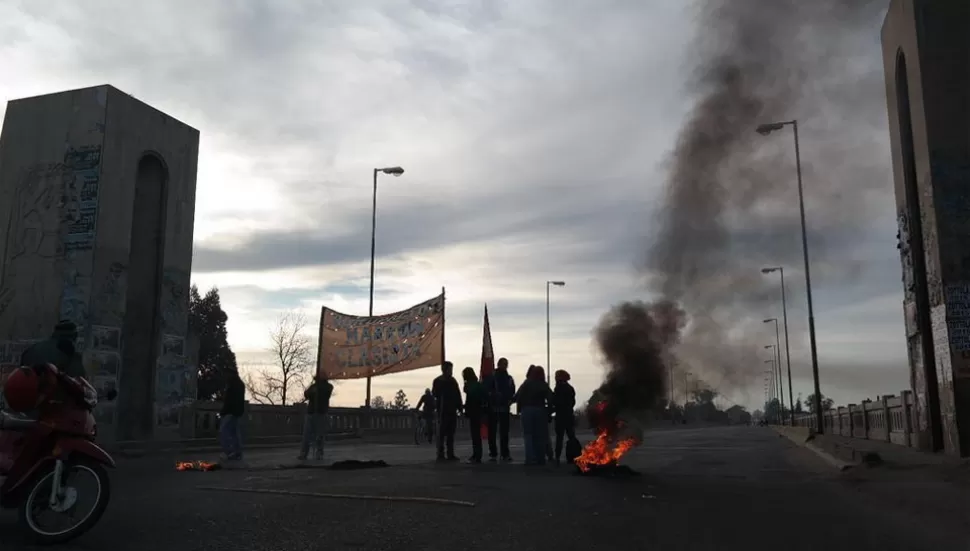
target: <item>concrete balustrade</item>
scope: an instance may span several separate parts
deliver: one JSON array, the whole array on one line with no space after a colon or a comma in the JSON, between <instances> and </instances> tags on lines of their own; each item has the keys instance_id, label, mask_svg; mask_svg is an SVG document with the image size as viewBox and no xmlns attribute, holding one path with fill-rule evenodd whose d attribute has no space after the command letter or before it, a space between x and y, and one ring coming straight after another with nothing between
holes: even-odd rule
<instances>
[{"instance_id":1,"label":"concrete balustrade","mask_svg":"<svg viewBox=\"0 0 970 551\"><path fill-rule=\"evenodd\" d=\"M916 440L912 438L914 397L911 391L902 391L901 396L885 396L876 401L869 401L831 409L823 414L824 432L854 438L884 441L903 446L913 446ZM816 416L811 414L800 414L795 416L795 425L815 429L817 425Z\"/></svg>"},{"instance_id":2,"label":"concrete balustrade","mask_svg":"<svg viewBox=\"0 0 970 551\"><path fill-rule=\"evenodd\" d=\"M415 417L413 410L384 410L372 409L368 411L363 408L348 408L334 407L328 411L329 431L358 433L369 430L382 431L410 431L414 429ZM245 416L242 424L244 435L251 438L289 436L297 437L302 434L303 420L306 412L305 405L278 406L255 404L247 404ZM217 436L221 403L215 402L197 402L186 408L184 416L194 420L194 429L191 438L212 438ZM463 418L459 422L459 427L465 427Z\"/></svg>"}]
</instances>

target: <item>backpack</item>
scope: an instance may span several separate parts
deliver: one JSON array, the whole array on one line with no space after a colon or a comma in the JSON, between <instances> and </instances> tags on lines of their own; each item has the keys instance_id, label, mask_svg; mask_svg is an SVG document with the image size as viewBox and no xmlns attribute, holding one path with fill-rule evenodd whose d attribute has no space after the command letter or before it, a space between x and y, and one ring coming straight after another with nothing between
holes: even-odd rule
<instances>
[{"instance_id":1,"label":"backpack","mask_svg":"<svg viewBox=\"0 0 970 551\"><path fill-rule=\"evenodd\" d=\"M565 455L567 463L573 463L577 457L579 457L582 453L582 446L578 439L574 438L568 438L565 447Z\"/></svg>"}]
</instances>

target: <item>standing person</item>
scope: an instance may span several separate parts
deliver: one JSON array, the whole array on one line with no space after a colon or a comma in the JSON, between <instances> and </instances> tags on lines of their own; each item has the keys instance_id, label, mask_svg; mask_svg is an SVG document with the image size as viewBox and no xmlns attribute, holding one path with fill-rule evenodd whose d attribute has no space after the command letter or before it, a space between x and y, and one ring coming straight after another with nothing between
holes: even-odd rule
<instances>
[{"instance_id":1,"label":"standing person","mask_svg":"<svg viewBox=\"0 0 970 551\"><path fill-rule=\"evenodd\" d=\"M503 461L512 461L509 445L510 408L515 394L515 383L508 371L508 360L503 357L498 360L497 369L487 378L482 382L489 400L488 415L488 429L489 461L495 462L499 456L499 450ZM497 446L497 438L501 447Z\"/></svg>"},{"instance_id":2,"label":"standing person","mask_svg":"<svg viewBox=\"0 0 970 551\"><path fill-rule=\"evenodd\" d=\"M454 438L457 425L457 417L462 408L461 390L453 375L453 363L445 360L441 368L442 374L434 380L432 387L432 394L437 404L439 419L439 430L437 444L437 460L442 461L455 461L459 460L454 451Z\"/></svg>"},{"instance_id":3,"label":"standing person","mask_svg":"<svg viewBox=\"0 0 970 551\"><path fill-rule=\"evenodd\" d=\"M487 398L483 385L478 380L473 368L467 366L462 373L464 384L464 391L466 395L464 410L469 423L473 452L469 463L481 463L483 454L481 432L482 417L485 413Z\"/></svg>"},{"instance_id":4,"label":"standing person","mask_svg":"<svg viewBox=\"0 0 970 551\"><path fill-rule=\"evenodd\" d=\"M546 460L546 451L549 438L547 416L547 407L552 399L552 393L545 381L544 369L540 366L530 366L526 379L515 394L514 401L518 404L521 413L526 457L526 465L544 465Z\"/></svg>"},{"instance_id":5,"label":"standing person","mask_svg":"<svg viewBox=\"0 0 970 551\"><path fill-rule=\"evenodd\" d=\"M304 421L303 433L301 447L298 458L301 462L307 459L311 442L314 444L314 459L319 460L323 459L325 437L328 423L328 414L333 387L324 374L318 374L311 385L304 391L304 397L307 401L307 409Z\"/></svg>"},{"instance_id":6,"label":"standing person","mask_svg":"<svg viewBox=\"0 0 970 551\"><path fill-rule=\"evenodd\" d=\"M416 411L420 412L424 422L425 433L429 444L431 444L433 432L436 407L434 397L430 388L426 388L424 393L415 407Z\"/></svg>"},{"instance_id":7,"label":"standing person","mask_svg":"<svg viewBox=\"0 0 970 551\"><path fill-rule=\"evenodd\" d=\"M222 460L227 461L242 461L242 452L241 433L239 424L245 410L245 386L239 375L237 368L233 366L226 371L227 381L220 417L220 442L223 449Z\"/></svg>"},{"instance_id":8,"label":"standing person","mask_svg":"<svg viewBox=\"0 0 970 551\"><path fill-rule=\"evenodd\" d=\"M553 408L555 415L554 423L556 436L555 443L555 463L559 464L563 449L563 439L565 435L569 441L576 440L574 411L576 402L574 389L569 382L571 376L564 370L557 370L555 374L555 388L553 394ZM569 456L567 452L567 461Z\"/></svg>"}]
</instances>

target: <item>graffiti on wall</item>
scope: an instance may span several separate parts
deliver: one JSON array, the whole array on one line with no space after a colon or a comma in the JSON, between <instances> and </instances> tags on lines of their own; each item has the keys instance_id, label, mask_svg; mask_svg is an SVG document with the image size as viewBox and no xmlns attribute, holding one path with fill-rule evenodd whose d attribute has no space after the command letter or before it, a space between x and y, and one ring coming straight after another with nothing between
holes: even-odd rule
<instances>
[{"instance_id":1,"label":"graffiti on wall","mask_svg":"<svg viewBox=\"0 0 970 551\"><path fill-rule=\"evenodd\" d=\"M85 369L87 375L93 386L103 393L113 389L117 391L120 387L118 382L122 364L121 355L122 345L120 328L108 326L92 325L89 332L89 345L83 354ZM95 412L95 416L99 424L110 425L115 424L115 402L99 402Z\"/></svg>"},{"instance_id":2,"label":"graffiti on wall","mask_svg":"<svg viewBox=\"0 0 970 551\"><path fill-rule=\"evenodd\" d=\"M94 302L91 306L91 313L92 319L100 323L111 325L122 325L124 320L127 285L127 266L120 262L112 262L103 278L94 291Z\"/></svg>"},{"instance_id":3,"label":"graffiti on wall","mask_svg":"<svg viewBox=\"0 0 970 551\"><path fill-rule=\"evenodd\" d=\"M91 279L89 275L83 274L74 266L69 266L65 269L64 281L59 309L59 319L66 319L75 322L79 328L86 327L89 310L88 306L91 289Z\"/></svg>"},{"instance_id":4,"label":"graffiti on wall","mask_svg":"<svg viewBox=\"0 0 970 551\"><path fill-rule=\"evenodd\" d=\"M65 170L65 204L63 221L65 225L64 251L83 251L92 249L95 239L99 192L101 145L81 148L71 149L65 154L64 162Z\"/></svg>"},{"instance_id":5,"label":"graffiti on wall","mask_svg":"<svg viewBox=\"0 0 970 551\"><path fill-rule=\"evenodd\" d=\"M945 292L946 316L950 345L955 352L964 353L970 353L970 283L947 284Z\"/></svg>"},{"instance_id":6,"label":"graffiti on wall","mask_svg":"<svg viewBox=\"0 0 970 551\"><path fill-rule=\"evenodd\" d=\"M187 328L188 316L187 318L189 287L189 277L186 271L175 269L166 269L163 274L163 282L161 292L161 313L163 325L163 330L170 334L185 335Z\"/></svg>"},{"instance_id":7,"label":"graffiti on wall","mask_svg":"<svg viewBox=\"0 0 970 551\"><path fill-rule=\"evenodd\" d=\"M196 394L197 371L187 356L185 339L181 336L165 334L162 339L162 353L157 363L156 378L156 426L163 428L178 427L180 423L180 417L183 407L194 401Z\"/></svg>"},{"instance_id":8,"label":"graffiti on wall","mask_svg":"<svg viewBox=\"0 0 970 551\"><path fill-rule=\"evenodd\" d=\"M100 145L69 148L60 163L39 163L28 168L14 190L9 231L6 236L8 257L3 276L4 288L0 290L0 332L12 336L28 336L48 332L58 316L66 317L83 326L87 316L87 297L90 292L89 281L91 266L91 252L94 244L101 151ZM61 296L61 304L54 302ZM51 310L57 304L58 312Z\"/></svg>"},{"instance_id":9,"label":"graffiti on wall","mask_svg":"<svg viewBox=\"0 0 970 551\"><path fill-rule=\"evenodd\" d=\"M934 206L940 234L941 260L948 279L970 280L970 247L965 246L970 236L970 184L970 167L958 164L936 161L932 165L932 173L934 194Z\"/></svg>"}]
</instances>

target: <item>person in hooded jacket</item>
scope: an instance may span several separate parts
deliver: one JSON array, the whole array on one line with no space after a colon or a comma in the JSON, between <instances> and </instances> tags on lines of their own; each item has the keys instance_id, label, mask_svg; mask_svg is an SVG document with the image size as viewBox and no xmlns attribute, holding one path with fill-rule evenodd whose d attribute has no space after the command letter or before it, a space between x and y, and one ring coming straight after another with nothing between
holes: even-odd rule
<instances>
[{"instance_id":1,"label":"person in hooded jacket","mask_svg":"<svg viewBox=\"0 0 970 551\"><path fill-rule=\"evenodd\" d=\"M526 460L526 465L545 465L547 448L549 437L547 415L548 404L552 401L552 393L545 379L545 374L542 366L531 366L525 380L514 396L514 400L520 408L524 437Z\"/></svg>"},{"instance_id":2,"label":"person in hooded jacket","mask_svg":"<svg viewBox=\"0 0 970 551\"><path fill-rule=\"evenodd\" d=\"M453 363L446 360L442 365L441 370L442 374L433 381L432 388L432 394L438 407L439 425L439 430L437 442L437 460L442 461L458 461L454 451L454 438L457 425L458 414L463 410L461 391L458 384L453 375Z\"/></svg>"},{"instance_id":3,"label":"person in hooded jacket","mask_svg":"<svg viewBox=\"0 0 970 551\"><path fill-rule=\"evenodd\" d=\"M482 448L481 427L486 408L487 397L484 388L478 379L473 367L466 367L462 373L466 397L464 411L468 421L473 450L472 456L469 460L470 463L481 463L483 452Z\"/></svg>"},{"instance_id":4,"label":"person in hooded jacket","mask_svg":"<svg viewBox=\"0 0 970 551\"><path fill-rule=\"evenodd\" d=\"M555 463L559 464L563 449L564 435L569 441L576 440L574 413L576 402L574 389L569 382L571 376L564 370L556 370L555 375L555 387L553 393L552 408L554 413L555 439Z\"/></svg>"},{"instance_id":5,"label":"person in hooded jacket","mask_svg":"<svg viewBox=\"0 0 970 551\"><path fill-rule=\"evenodd\" d=\"M51 337L30 346L22 353L20 360L20 366L33 366L41 364L52 364L63 374L76 378L82 378L86 376L85 371L80 353L76 349L76 344L78 337L78 329L76 324L69 320L61 320L55 325Z\"/></svg>"},{"instance_id":6,"label":"person in hooded jacket","mask_svg":"<svg viewBox=\"0 0 970 551\"><path fill-rule=\"evenodd\" d=\"M508 372L509 361L503 357L498 360L497 367L495 371L483 380L483 385L488 396L488 431L489 461L494 462L499 458L500 451L502 461L512 461L509 445L509 438L511 407L516 390L515 382Z\"/></svg>"}]
</instances>

